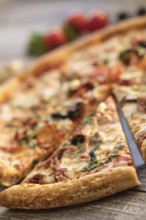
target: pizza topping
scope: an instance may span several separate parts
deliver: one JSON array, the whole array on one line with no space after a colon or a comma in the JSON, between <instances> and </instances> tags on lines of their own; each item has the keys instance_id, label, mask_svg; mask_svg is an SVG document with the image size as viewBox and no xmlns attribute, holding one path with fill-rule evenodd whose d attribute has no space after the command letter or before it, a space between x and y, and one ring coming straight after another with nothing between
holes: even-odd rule
<instances>
[{"instance_id":1,"label":"pizza topping","mask_svg":"<svg viewBox=\"0 0 146 220\"><path fill-rule=\"evenodd\" d=\"M52 113L51 117L56 120L60 120L68 118L67 117L67 116L61 113L57 112L56 113Z\"/></svg>"},{"instance_id":2,"label":"pizza topping","mask_svg":"<svg viewBox=\"0 0 146 220\"><path fill-rule=\"evenodd\" d=\"M79 119L84 113L84 107L83 103L79 102L77 103L69 109L67 113L63 113L63 114L58 112L54 113L51 114L53 115L51 115L53 119L60 120L70 118L68 119L74 120Z\"/></svg>"},{"instance_id":3,"label":"pizza topping","mask_svg":"<svg viewBox=\"0 0 146 220\"><path fill-rule=\"evenodd\" d=\"M97 161L96 159L95 161L93 161L89 162L89 164L83 168L82 169L81 171L84 172L88 172L94 169L94 168L98 168L97 167L102 165L102 163Z\"/></svg>"},{"instance_id":4,"label":"pizza topping","mask_svg":"<svg viewBox=\"0 0 146 220\"><path fill-rule=\"evenodd\" d=\"M57 155L58 160L62 160L61 159L65 151L74 151L77 149L75 147L71 146L67 146L65 147L61 147L59 150L58 148Z\"/></svg>"},{"instance_id":5,"label":"pizza topping","mask_svg":"<svg viewBox=\"0 0 146 220\"><path fill-rule=\"evenodd\" d=\"M94 87L93 83L89 82L87 82L81 85L76 88L69 90L69 96L71 97L74 96L72 97L78 96L78 97L83 95L88 91L92 90Z\"/></svg>"},{"instance_id":6,"label":"pizza topping","mask_svg":"<svg viewBox=\"0 0 146 220\"><path fill-rule=\"evenodd\" d=\"M58 182L59 181L63 181L67 179L65 173L66 169L65 168L61 168L59 161L56 159L54 159L53 162L53 168L55 180Z\"/></svg>"},{"instance_id":7,"label":"pizza topping","mask_svg":"<svg viewBox=\"0 0 146 220\"><path fill-rule=\"evenodd\" d=\"M115 165L119 165L117 166L121 165L125 165L132 166L133 165L133 161L131 155L129 154L124 154L126 155L117 156L115 160Z\"/></svg>"},{"instance_id":8,"label":"pizza topping","mask_svg":"<svg viewBox=\"0 0 146 220\"><path fill-rule=\"evenodd\" d=\"M3 151L9 153L16 153L24 150L24 148L19 146L0 146L0 151Z\"/></svg>"},{"instance_id":9,"label":"pizza topping","mask_svg":"<svg viewBox=\"0 0 146 220\"><path fill-rule=\"evenodd\" d=\"M141 146L143 142L146 138L146 125L144 124L142 128L141 127L135 135L136 141L136 142L139 147L141 147Z\"/></svg>"},{"instance_id":10,"label":"pizza topping","mask_svg":"<svg viewBox=\"0 0 146 220\"><path fill-rule=\"evenodd\" d=\"M40 173L37 173L30 178L29 179L29 183L38 184L43 184L44 182L43 183L44 175Z\"/></svg>"},{"instance_id":11,"label":"pizza topping","mask_svg":"<svg viewBox=\"0 0 146 220\"><path fill-rule=\"evenodd\" d=\"M83 120L83 123L84 125L91 124L91 120L90 116L86 116Z\"/></svg>"},{"instance_id":12,"label":"pizza topping","mask_svg":"<svg viewBox=\"0 0 146 220\"><path fill-rule=\"evenodd\" d=\"M128 66L129 65L133 65L133 64L135 65L136 64L137 66L138 62L139 62L145 57L146 53L146 41L138 41L134 47L120 52L119 57L119 58L124 64Z\"/></svg>"},{"instance_id":13,"label":"pizza topping","mask_svg":"<svg viewBox=\"0 0 146 220\"><path fill-rule=\"evenodd\" d=\"M81 169L83 170L80 171L84 172L88 172L100 166L104 166L102 165L107 164L110 162L116 157L118 156L116 155L110 155L106 160L102 161L95 160L90 162L89 163L88 165Z\"/></svg>"},{"instance_id":14,"label":"pizza topping","mask_svg":"<svg viewBox=\"0 0 146 220\"><path fill-rule=\"evenodd\" d=\"M46 124L46 125L42 127L39 131L37 135L37 143L40 148L46 148L46 149L51 147L52 146L56 147L63 141L66 134L67 133L63 130L58 130L57 125L55 124Z\"/></svg>"},{"instance_id":15,"label":"pizza topping","mask_svg":"<svg viewBox=\"0 0 146 220\"><path fill-rule=\"evenodd\" d=\"M71 144L73 145L77 145L78 146L80 144L85 142L85 137L86 139L85 135L81 134L79 134L75 136L71 139Z\"/></svg>"},{"instance_id":16,"label":"pizza topping","mask_svg":"<svg viewBox=\"0 0 146 220\"><path fill-rule=\"evenodd\" d=\"M32 163L32 167L35 167L39 162L40 161L35 159Z\"/></svg>"},{"instance_id":17,"label":"pizza topping","mask_svg":"<svg viewBox=\"0 0 146 220\"><path fill-rule=\"evenodd\" d=\"M90 138L89 145L93 146L98 147L101 142L102 144L103 138L99 132L97 132Z\"/></svg>"},{"instance_id":18,"label":"pizza topping","mask_svg":"<svg viewBox=\"0 0 146 220\"><path fill-rule=\"evenodd\" d=\"M90 77L91 77L96 80L97 80L98 83L101 84L107 83L109 79L108 80L108 75L105 67L103 66L99 66L90 73Z\"/></svg>"},{"instance_id":19,"label":"pizza topping","mask_svg":"<svg viewBox=\"0 0 146 220\"><path fill-rule=\"evenodd\" d=\"M91 150L89 153L90 159L91 161L95 161L96 159L96 155L95 150Z\"/></svg>"},{"instance_id":20,"label":"pizza topping","mask_svg":"<svg viewBox=\"0 0 146 220\"><path fill-rule=\"evenodd\" d=\"M119 140L116 144L113 151L115 153L117 153L125 148L126 145L125 144L123 140Z\"/></svg>"},{"instance_id":21,"label":"pizza topping","mask_svg":"<svg viewBox=\"0 0 146 220\"><path fill-rule=\"evenodd\" d=\"M68 113L67 117L71 119L72 120L78 119L83 115L84 111L84 105L82 103L78 103L74 106L73 107L73 108L68 111Z\"/></svg>"},{"instance_id":22,"label":"pizza topping","mask_svg":"<svg viewBox=\"0 0 146 220\"><path fill-rule=\"evenodd\" d=\"M139 111L146 113L146 96L142 95L144 96L139 96L137 99L137 106Z\"/></svg>"},{"instance_id":23,"label":"pizza topping","mask_svg":"<svg viewBox=\"0 0 146 220\"><path fill-rule=\"evenodd\" d=\"M138 50L132 49L128 49L124 51L121 51L119 55L119 59L126 65L130 65L136 63L139 58L140 60L140 57L137 51Z\"/></svg>"},{"instance_id":24,"label":"pizza topping","mask_svg":"<svg viewBox=\"0 0 146 220\"><path fill-rule=\"evenodd\" d=\"M101 102L98 107L98 112L103 113L104 113L107 108L107 106L105 102Z\"/></svg>"},{"instance_id":25,"label":"pizza topping","mask_svg":"<svg viewBox=\"0 0 146 220\"><path fill-rule=\"evenodd\" d=\"M146 48L146 41L145 40L141 40L137 42L137 45L141 47Z\"/></svg>"}]
</instances>

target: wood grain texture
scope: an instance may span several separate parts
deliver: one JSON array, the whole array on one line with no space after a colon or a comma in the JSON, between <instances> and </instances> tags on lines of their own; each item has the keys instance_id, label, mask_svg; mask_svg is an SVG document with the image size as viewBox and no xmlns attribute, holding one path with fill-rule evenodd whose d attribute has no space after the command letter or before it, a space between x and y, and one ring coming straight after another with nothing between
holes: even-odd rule
<instances>
[{"instance_id":1,"label":"wood grain texture","mask_svg":"<svg viewBox=\"0 0 146 220\"><path fill-rule=\"evenodd\" d=\"M38 1L40 0L31 1L33 0L21 1L12 1L9 3L3 4L0 8L0 33L1 37L0 46L0 66L15 58L20 58L31 61L25 55L25 47L29 36L32 31L45 31L59 24L66 16L71 11L79 9L87 12L96 8L101 8L108 11L110 14L112 19L114 20L117 12L124 10L134 13L137 7L141 5L146 5L146 1L142 0L124 0L120 1L114 0L75 0L71 1L65 0L53 0L49 1L45 0ZM96 202L89 203L84 205L72 207L56 209L47 211L26 211L8 210L4 208L0 208L0 220L64 220L68 219L73 220L90 220L94 219L111 220L138 220L146 218L146 169L137 172L142 183L140 187L119 194ZM34 3L35 5L35 11L34 8Z\"/></svg>"},{"instance_id":2,"label":"wood grain texture","mask_svg":"<svg viewBox=\"0 0 146 220\"><path fill-rule=\"evenodd\" d=\"M100 219L105 220L123 220L124 218L128 220L132 220L137 219L135 220L145 219L146 211L146 194L142 192L136 193L138 192L134 192L128 191L127 192L121 193L117 195L95 202L89 203L85 205L75 206L74 207L62 208L46 211L38 211L32 212L34 211L9 210L2 208L0 212L1 216L0 220L6 220L10 219L15 220L19 220L21 217L21 220L38 220L36 219L45 220L64 220L66 219L83 220L81 219L88 220Z\"/></svg>"}]
</instances>

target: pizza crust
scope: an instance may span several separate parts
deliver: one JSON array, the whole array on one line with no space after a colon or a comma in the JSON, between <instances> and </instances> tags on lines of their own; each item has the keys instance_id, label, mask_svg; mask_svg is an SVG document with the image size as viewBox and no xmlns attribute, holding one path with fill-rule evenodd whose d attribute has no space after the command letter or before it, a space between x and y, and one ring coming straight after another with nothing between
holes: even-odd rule
<instances>
[{"instance_id":1,"label":"pizza crust","mask_svg":"<svg viewBox=\"0 0 146 220\"><path fill-rule=\"evenodd\" d=\"M0 165L0 185L3 186L9 186L15 184L17 182L18 178L20 178L18 171L17 173L15 169L9 167L3 166L1 167Z\"/></svg>"},{"instance_id":2,"label":"pizza crust","mask_svg":"<svg viewBox=\"0 0 146 220\"><path fill-rule=\"evenodd\" d=\"M79 179L72 180L65 182L61 182L50 184L43 185L35 184L22 184L13 186L7 189L0 193L0 205L8 208L31 209L46 209L74 205L80 204L100 199L128 189L136 186L140 184L137 177L136 171L133 167L125 166L123 167L117 167L110 170L98 173L87 175Z\"/></svg>"}]
</instances>

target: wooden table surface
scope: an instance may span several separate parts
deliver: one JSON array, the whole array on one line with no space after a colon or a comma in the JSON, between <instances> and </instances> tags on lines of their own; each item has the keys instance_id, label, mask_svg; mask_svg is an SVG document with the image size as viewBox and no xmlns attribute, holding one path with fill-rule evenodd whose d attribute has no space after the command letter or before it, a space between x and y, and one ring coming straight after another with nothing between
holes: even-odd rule
<instances>
[{"instance_id":1,"label":"wooden table surface","mask_svg":"<svg viewBox=\"0 0 146 220\"><path fill-rule=\"evenodd\" d=\"M19 1L7 0L6 3L0 4L0 65L4 65L11 60L19 57L25 61L31 61L25 54L25 47L29 36L32 31L44 31L44 32L61 23L69 12L77 10L81 10L89 12L99 8L108 11L112 20L115 20L116 14L120 11L124 10L133 13L139 6L144 5L146 8L146 0L140 0L99 0L53 0L49 1L41 0L32 1L32 0ZM130 220L135 220L146 219L146 169L142 169L138 174L142 184L140 187L126 191L110 197L83 205L44 211L34 211L10 210L0 207L0 220L41 220L62 220L66 219L73 220L87 220L97 219L108 220Z\"/></svg>"}]
</instances>

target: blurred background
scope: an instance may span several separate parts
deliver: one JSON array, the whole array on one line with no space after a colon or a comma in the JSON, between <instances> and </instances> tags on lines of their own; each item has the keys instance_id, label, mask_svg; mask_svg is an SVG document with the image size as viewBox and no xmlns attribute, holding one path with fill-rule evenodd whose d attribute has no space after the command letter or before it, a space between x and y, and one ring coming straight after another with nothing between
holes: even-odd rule
<instances>
[{"instance_id":1,"label":"blurred background","mask_svg":"<svg viewBox=\"0 0 146 220\"><path fill-rule=\"evenodd\" d=\"M89 15L95 11L100 9L106 11L109 15L110 21L115 22L119 19L119 13L126 13L130 16L135 16L141 8L146 8L146 0L0 0L0 67L4 66L11 61L15 59L19 59L25 62L30 62L36 58L28 56L26 52L27 48L27 44L32 33L36 32L41 33L45 33L54 28L61 25L69 14L75 11L82 11Z\"/></svg>"}]
</instances>

